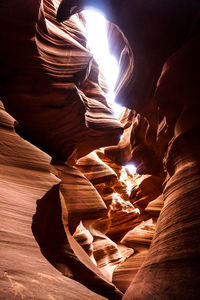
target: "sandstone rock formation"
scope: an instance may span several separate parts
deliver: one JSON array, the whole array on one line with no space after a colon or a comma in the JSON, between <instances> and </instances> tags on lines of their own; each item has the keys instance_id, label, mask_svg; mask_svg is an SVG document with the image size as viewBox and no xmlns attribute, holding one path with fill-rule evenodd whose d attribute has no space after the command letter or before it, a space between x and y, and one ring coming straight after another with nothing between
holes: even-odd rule
<instances>
[{"instance_id":1,"label":"sandstone rock formation","mask_svg":"<svg viewBox=\"0 0 200 300\"><path fill-rule=\"evenodd\" d=\"M68 299L77 299L80 297L84 299L105 299L105 298L93 293L82 285L68 277L64 277L54 268L48 262L41 254L38 246L33 236L31 229L34 214L35 214L37 201L45 201L45 211L43 218L48 214L53 217L52 222L56 222L59 227L59 218L60 210L59 203L56 202L55 196L58 192L58 187L59 181L54 175L49 172L50 157L46 154L17 135L14 130L15 120L5 112L1 103L0 118L0 146L0 156L1 160L0 171L0 195L1 199L0 206L1 210L0 215L0 228L1 236L0 249L1 257L0 268L1 276L0 295L1 299L63 299L67 290ZM52 236L49 244L53 240L56 244L58 232L51 231ZM43 232L45 228L40 227L40 231Z\"/></svg>"},{"instance_id":2,"label":"sandstone rock formation","mask_svg":"<svg viewBox=\"0 0 200 300\"><path fill-rule=\"evenodd\" d=\"M90 299L161 300L174 299L199 300L200 272L200 245L199 230L200 226L199 181L200 173L199 106L200 84L199 76L200 62L200 6L197 0L138 1L104 0L24 0L6 1L0 2L0 38L1 42L0 55L1 72L0 77L0 190L0 299ZM126 108L118 120L113 114L112 108L106 99L107 85L87 45L85 34L85 20L81 11L89 7L95 7L104 12L108 21L108 35L111 51L119 61L120 73L116 88L116 99ZM137 174L132 174L125 168L126 162L133 162L137 167Z\"/></svg>"}]
</instances>

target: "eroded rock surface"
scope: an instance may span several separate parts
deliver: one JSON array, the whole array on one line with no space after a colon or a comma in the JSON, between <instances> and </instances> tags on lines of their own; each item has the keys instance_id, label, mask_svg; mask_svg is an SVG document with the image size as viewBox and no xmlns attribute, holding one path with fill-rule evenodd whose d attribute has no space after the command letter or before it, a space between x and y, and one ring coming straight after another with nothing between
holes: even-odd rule
<instances>
[{"instance_id":1,"label":"eroded rock surface","mask_svg":"<svg viewBox=\"0 0 200 300\"><path fill-rule=\"evenodd\" d=\"M46 206L44 216L53 209L57 212L58 216L52 214L55 218L59 219L59 202L54 208L54 198L58 191L59 180L49 172L50 157L46 154L17 135L14 130L14 125L15 121L4 109L1 102L0 113L0 197L0 251L1 255L0 270L0 295L1 299L62 299L67 292L68 299L77 299L80 297L84 299L106 299L96 294L95 294L79 283L67 277L62 276L42 255L33 235L31 229L34 215L36 211L36 203L46 197ZM50 243L55 238L58 232L52 232ZM40 227L40 232L44 229Z\"/></svg>"},{"instance_id":2,"label":"eroded rock surface","mask_svg":"<svg viewBox=\"0 0 200 300\"><path fill-rule=\"evenodd\" d=\"M199 129L199 106L200 32L199 21L200 9L198 1L143 1L113 1L67 0L3 1L0 5L0 38L1 42L0 57L1 68L0 85L1 106L0 113L0 247L1 254L0 271L0 299L115 299L138 300L199 299L200 274L199 205L200 150ZM108 37L112 51L119 63L120 73L116 89L117 100L126 108L118 120L106 100L107 85L86 43L84 15L80 12L89 5L97 7L105 13L108 20ZM126 162L133 162L137 167L137 174L131 174L125 167Z\"/></svg>"}]
</instances>

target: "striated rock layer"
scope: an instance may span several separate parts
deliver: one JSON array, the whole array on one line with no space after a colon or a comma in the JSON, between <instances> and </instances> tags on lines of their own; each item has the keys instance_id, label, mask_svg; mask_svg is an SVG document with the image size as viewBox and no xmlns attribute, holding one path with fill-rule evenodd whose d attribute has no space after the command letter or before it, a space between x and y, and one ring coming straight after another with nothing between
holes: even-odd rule
<instances>
[{"instance_id":1,"label":"striated rock layer","mask_svg":"<svg viewBox=\"0 0 200 300\"><path fill-rule=\"evenodd\" d=\"M118 91L118 97L122 103L139 113L137 125L131 131L132 160L136 162L141 173L151 173L161 176L164 169L168 174L164 190L164 206L161 212L153 242L146 260L134 279L130 287L125 294L124 299L147 299L151 298L158 299L199 299L199 290L200 276L198 263L199 259L199 216L198 197L199 193L197 179L199 175L199 160L198 156L200 143L197 132L199 131L199 89L200 85L198 73L200 65L199 56L199 17L200 7L198 1L173 1L169 0L164 3L157 1L152 2L138 1L127 1L124 5L120 5L120 0L115 3L111 0L108 4L101 5L97 2L93 7L103 8L109 20L117 24L125 34L133 51L134 65L132 76L125 89ZM61 8L58 12L58 19L62 20L70 16L70 2L62 1L66 12ZM86 1L77 2L77 7L83 8L90 2ZM122 101L122 92L125 97Z\"/></svg>"},{"instance_id":2,"label":"striated rock layer","mask_svg":"<svg viewBox=\"0 0 200 300\"><path fill-rule=\"evenodd\" d=\"M0 252L1 256L0 267L0 299L62 299L67 291L68 299L77 299L80 297L84 299L106 299L89 290L78 282L63 276L50 265L47 260L43 257L37 244L33 236L31 228L33 219L36 209L36 202L46 198L46 213L50 212L58 222L59 216L59 203L55 203L54 197L58 190L59 180L49 172L50 157L17 135L14 130L15 120L6 113L1 102L0 113L0 218ZM57 232L51 231L52 239L56 240ZM56 209L57 216L50 211Z\"/></svg>"},{"instance_id":3,"label":"striated rock layer","mask_svg":"<svg viewBox=\"0 0 200 300\"><path fill-rule=\"evenodd\" d=\"M5 299L117 299L136 300L199 299L200 275L200 246L199 231L200 227L199 184L200 171L199 108L200 83L199 79L200 59L200 6L197 0L137 1L104 0L100 1L80 0L7 1L3 0L0 5L0 38L1 42L0 57L1 70L0 79L0 95L5 107L1 104L0 111L0 249L1 255L0 270L0 298ZM89 6L102 10L108 19L108 37L112 52L119 62L120 74L116 88L117 100L126 108L118 121L113 115L112 110L106 99L107 85L87 46L84 15L80 12ZM124 165L128 162L136 163L138 174L131 174Z\"/></svg>"}]
</instances>

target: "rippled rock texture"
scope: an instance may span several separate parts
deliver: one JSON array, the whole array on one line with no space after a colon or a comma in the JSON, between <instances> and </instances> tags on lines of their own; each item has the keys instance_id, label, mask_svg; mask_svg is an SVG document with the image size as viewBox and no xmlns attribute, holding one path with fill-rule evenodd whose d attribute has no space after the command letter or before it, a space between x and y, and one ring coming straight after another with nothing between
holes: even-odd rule
<instances>
[{"instance_id":1,"label":"rippled rock texture","mask_svg":"<svg viewBox=\"0 0 200 300\"><path fill-rule=\"evenodd\" d=\"M165 300L169 299L198 300L200 291L200 240L199 236L200 224L199 184L200 173L199 108L200 86L199 74L200 64L200 30L199 23L200 9L198 1L174 0L161 1L79 0L25 0L6 1L0 2L0 38L1 42L0 55L0 165L0 299L86 299ZM81 11L89 6L103 10L108 20L108 37L112 52L119 62L120 74L116 88L116 99L126 108L118 120L113 114L112 109L106 99L107 84L87 46L85 34L85 20ZM131 174L125 166L128 161L137 165L137 174Z\"/></svg>"}]
</instances>

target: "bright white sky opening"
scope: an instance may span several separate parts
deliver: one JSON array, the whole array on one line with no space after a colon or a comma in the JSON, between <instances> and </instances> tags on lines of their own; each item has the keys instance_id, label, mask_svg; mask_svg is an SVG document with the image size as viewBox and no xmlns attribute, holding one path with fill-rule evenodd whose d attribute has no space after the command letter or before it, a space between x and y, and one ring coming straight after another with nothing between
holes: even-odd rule
<instances>
[{"instance_id":1,"label":"bright white sky opening","mask_svg":"<svg viewBox=\"0 0 200 300\"><path fill-rule=\"evenodd\" d=\"M115 116L118 117L124 109L123 107L119 105L114 102L115 96L114 91L115 85L119 72L119 67L117 62L115 58L111 55L109 51L109 47L107 37L107 26L106 20L104 16L98 12L94 10L86 10L83 12L87 23L87 35L88 45L92 53L98 64L101 71L105 77L107 82L109 91L108 90L107 100L112 106L113 111ZM128 164L124 167L133 175L136 174L136 167L132 164Z\"/></svg>"},{"instance_id":2,"label":"bright white sky opening","mask_svg":"<svg viewBox=\"0 0 200 300\"><path fill-rule=\"evenodd\" d=\"M98 12L93 10L86 10L83 12L87 23L87 33L88 45L96 60L102 73L103 73L107 82L109 91L108 90L107 101L112 105L115 116L118 117L124 108L114 102L115 97L114 92L115 85L119 72L119 67L117 62L115 58L111 55L109 51L109 47L107 37L107 28L106 21L104 16Z\"/></svg>"},{"instance_id":3,"label":"bright white sky opening","mask_svg":"<svg viewBox=\"0 0 200 300\"><path fill-rule=\"evenodd\" d=\"M127 164L126 166L125 164L125 168L133 175L136 174L136 169L137 169L135 165L133 164Z\"/></svg>"}]
</instances>

